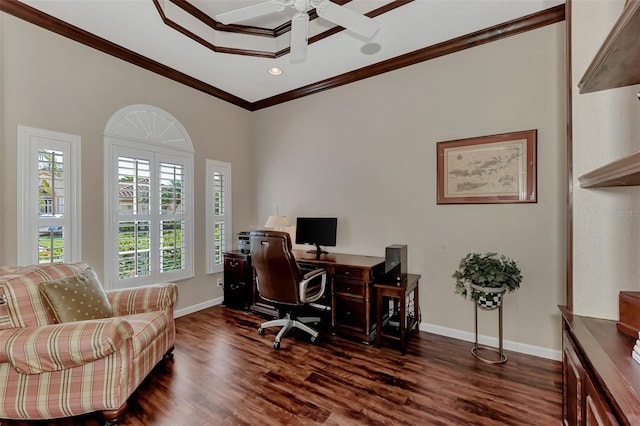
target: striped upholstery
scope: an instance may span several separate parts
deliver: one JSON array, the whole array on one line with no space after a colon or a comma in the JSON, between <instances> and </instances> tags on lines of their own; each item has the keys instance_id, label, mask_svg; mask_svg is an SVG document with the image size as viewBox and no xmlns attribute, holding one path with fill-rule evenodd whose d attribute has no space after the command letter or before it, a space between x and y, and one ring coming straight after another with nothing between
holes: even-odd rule
<instances>
[{"instance_id":1,"label":"striped upholstery","mask_svg":"<svg viewBox=\"0 0 640 426\"><path fill-rule=\"evenodd\" d=\"M130 324L123 318L104 320L91 320L36 327L20 328L7 339L5 345L7 356L11 365L18 371L24 374L37 374L71 368L89 363L112 354L128 339L133 336L133 330Z\"/></svg>"},{"instance_id":2,"label":"striped upholstery","mask_svg":"<svg viewBox=\"0 0 640 426\"><path fill-rule=\"evenodd\" d=\"M6 300L5 290L3 286L0 286L0 331L6 329L13 328L12 322L9 315L8 308L8 304Z\"/></svg>"},{"instance_id":3,"label":"striped upholstery","mask_svg":"<svg viewBox=\"0 0 640 426\"><path fill-rule=\"evenodd\" d=\"M4 292L7 299L7 306L13 327L25 327L47 325L56 323L39 294L38 283L75 275L87 269L88 265L84 263L78 262L65 264L59 263L27 266L20 270L0 276L0 288L4 288Z\"/></svg>"},{"instance_id":4,"label":"striped upholstery","mask_svg":"<svg viewBox=\"0 0 640 426\"><path fill-rule=\"evenodd\" d=\"M88 266L83 263L61 264L35 265L18 268L0 267L0 296L4 290L7 298L4 323L10 323L12 327L3 329L2 306L0 306L0 419L43 419L73 416L95 411L116 410L123 406L130 395L175 343L175 327L173 317L173 306L177 297L177 288L174 283L106 292L112 305L114 318L54 324L37 292L39 282L70 276L86 270Z\"/></svg>"},{"instance_id":5,"label":"striped upholstery","mask_svg":"<svg viewBox=\"0 0 640 426\"><path fill-rule=\"evenodd\" d=\"M112 307L113 315L115 316L149 312L159 310L163 310L169 313L173 314L173 307L177 298L177 292L175 284L160 284L128 289L109 291L107 296Z\"/></svg>"},{"instance_id":6,"label":"striped upholstery","mask_svg":"<svg viewBox=\"0 0 640 426\"><path fill-rule=\"evenodd\" d=\"M15 272L25 268L25 266L0 266L0 275L3 275Z\"/></svg>"}]
</instances>

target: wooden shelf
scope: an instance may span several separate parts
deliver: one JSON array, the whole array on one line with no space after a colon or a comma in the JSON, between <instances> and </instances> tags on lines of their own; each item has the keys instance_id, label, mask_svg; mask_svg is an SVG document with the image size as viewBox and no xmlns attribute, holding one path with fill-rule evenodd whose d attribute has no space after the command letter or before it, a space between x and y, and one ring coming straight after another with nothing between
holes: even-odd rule
<instances>
[{"instance_id":1,"label":"wooden shelf","mask_svg":"<svg viewBox=\"0 0 640 426\"><path fill-rule=\"evenodd\" d=\"M640 0L628 0L618 20L600 48L578 85L581 94L631 85L640 84Z\"/></svg>"},{"instance_id":2,"label":"wooden shelf","mask_svg":"<svg viewBox=\"0 0 640 426\"><path fill-rule=\"evenodd\" d=\"M578 178L581 188L605 187L628 186L640 185L640 151L619 159L592 171L583 175Z\"/></svg>"}]
</instances>

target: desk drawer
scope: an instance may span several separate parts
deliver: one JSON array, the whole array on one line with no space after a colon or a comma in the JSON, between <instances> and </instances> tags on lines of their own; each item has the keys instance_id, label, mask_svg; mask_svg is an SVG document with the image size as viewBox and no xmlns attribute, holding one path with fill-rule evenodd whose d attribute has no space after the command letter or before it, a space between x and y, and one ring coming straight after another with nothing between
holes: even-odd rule
<instances>
[{"instance_id":1,"label":"desk drawer","mask_svg":"<svg viewBox=\"0 0 640 426\"><path fill-rule=\"evenodd\" d=\"M248 309L251 301L252 293L251 283L239 282L225 282L224 287L224 302L225 306L244 309Z\"/></svg>"},{"instance_id":2,"label":"desk drawer","mask_svg":"<svg viewBox=\"0 0 640 426\"><path fill-rule=\"evenodd\" d=\"M364 297L364 284L356 282L336 281L334 283L334 292L337 294L344 294L361 297Z\"/></svg>"},{"instance_id":3,"label":"desk drawer","mask_svg":"<svg viewBox=\"0 0 640 426\"><path fill-rule=\"evenodd\" d=\"M363 332L365 328L365 314L364 309L365 307L364 302L365 301L346 297L336 297L335 302L336 325L352 328L357 330Z\"/></svg>"},{"instance_id":4,"label":"desk drawer","mask_svg":"<svg viewBox=\"0 0 640 426\"><path fill-rule=\"evenodd\" d=\"M360 269L351 268L347 268L335 267L335 278L338 279L344 278L362 281L364 277L364 271Z\"/></svg>"},{"instance_id":5,"label":"desk drawer","mask_svg":"<svg viewBox=\"0 0 640 426\"><path fill-rule=\"evenodd\" d=\"M240 281L246 280L245 275L246 261L242 259L232 258L225 257L224 262L224 272L225 280Z\"/></svg>"}]
</instances>

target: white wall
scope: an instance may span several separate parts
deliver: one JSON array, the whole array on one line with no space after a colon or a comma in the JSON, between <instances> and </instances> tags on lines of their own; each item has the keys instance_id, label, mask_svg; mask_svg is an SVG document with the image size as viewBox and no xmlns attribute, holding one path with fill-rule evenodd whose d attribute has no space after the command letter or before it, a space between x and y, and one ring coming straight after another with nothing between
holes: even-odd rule
<instances>
[{"instance_id":1,"label":"white wall","mask_svg":"<svg viewBox=\"0 0 640 426\"><path fill-rule=\"evenodd\" d=\"M578 93L578 83L622 11L625 0L592 1L572 0L573 135L574 167L574 284L574 310L575 314L618 320L618 294L620 290L640 290L640 246L638 239L640 228L640 191L639 187L586 189L580 188L577 178L587 172L640 149L640 104L636 96L639 86L614 89L582 95Z\"/></svg>"},{"instance_id":2,"label":"white wall","mask_svg":"<svg viewBox=\"0 0 640 426\"><path fill-rule=\"evenodd\" d=\"M0 14L2 43L1 62L2 115L0 121L0 199L4 200L0 216L0 264L15 263L16 209L5 200L16 200L16 124L78 134L82 137L83 179L83 257L102 273L103 250L102 133L107 119L122 106L137 103L156 105L177 117L189 132L196 151L196 278L180 283L179 310L222 295L204 273L204 215L204 158L213 158L233 163L234 231L262 225L276 207L292 220L303 215L330 215L339 217L338 252L384 256L384 246L395 243L409 244L409 271L422 274L421 299L423 322L453 330L473 332L473 305L454 293L453 272L460 258L470 251L498 250L518 260L525 278L521 290L507 296L505 307L505 340L555 350L560 349L559 304L564 303L564 199L565 195L564 70L564 22L256 112L250 113L4 14ZM538 128L538 204L439 206L435 204L436 141ZM481 333L496 336L496 314L491 312L481 316Z\"/></svg>"},{"instance_id":3,"label":"white wall","mask_svg":"<svg viewBox=\"0 0 640 426\"><path fill-rule=\"evenodd\" d=\"M250 224L252 219L253 195L250 140L251 115L242 109L67 39L8 15L0 13L2 48L0 55L2 97L0 127L0 198L2 205L0 212L0 264L16 264L17 233L16 229L17 171L16 131L17 124L80 135L82 140L82 239L83 257L103 278L103 220L103 133L107 120L118 110L127 105L144 103L159 107L176 117L188 131L195 149L195 278L178 283L180 292L177 308L184 309L222 296L222 289L215 287L215 277L205 275L205 158L231 162L233 173L233 227L240 229Z\"/></svg>"},{"instance_id":4,"label":"white wall","mask_svg":"<svg viewBox=\"0 0 640 426\"><path fill-rule=\"evenodd\" d=\"M504 330L506 340L558 351L561 346L558 304L564 303L565 198L566 190L565 167L564 60L565 23L560 23L379 76L257 112L255 138L256 223L261 225L276 207L293 222L300 215L338 216L338 245L332 251L383 256L385 246L396 243L408 244L409 271L422 274L420 299L423 321L438 327L473 332L473 304L455 294L452 275L460 258L470 251L500 251L518 260L524 276L521 290L506 297ZM538 204L493 205L436 205L436 142L529 129L538 129ZM481 333L497 337L495 311L481 315Z\"/></svg>"}]
</instances>

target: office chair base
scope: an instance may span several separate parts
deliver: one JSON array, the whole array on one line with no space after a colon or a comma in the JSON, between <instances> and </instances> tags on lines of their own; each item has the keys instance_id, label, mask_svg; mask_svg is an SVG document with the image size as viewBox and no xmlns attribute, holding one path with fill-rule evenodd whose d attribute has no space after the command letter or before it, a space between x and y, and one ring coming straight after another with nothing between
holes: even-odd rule
<instances>
[{"instance_id":1,"label":"office chair base","mask_svg":"<svg viewBox=\"0 0 640 426\"><path fill-rule=\"evenodd\" d=\"M258 330L259 335L264 335L266 328L273 327L282 327L276 336L273 346L276 350L280 348L280 340L292 329L297 328L311 335L311 342L316 343L318 338L319 332L308 326L307 323L312 323L321 321L319 317L302 317L295 320L291 318L288 313L284 318L263 322Z\"/></svg>"}]
</instances>

